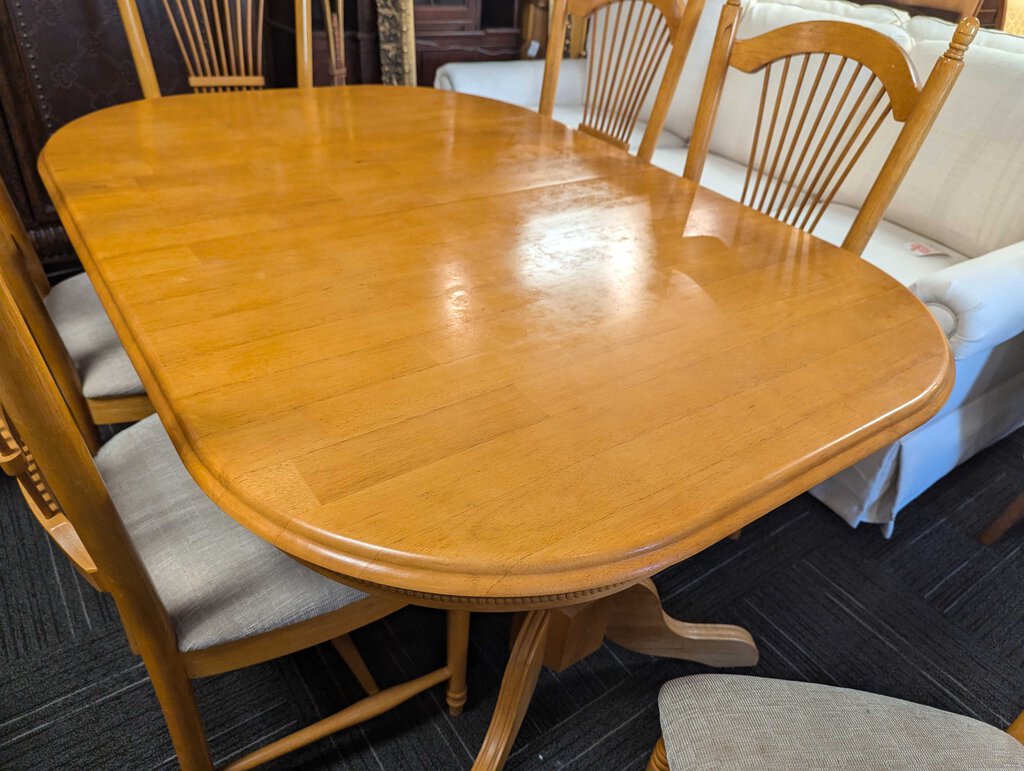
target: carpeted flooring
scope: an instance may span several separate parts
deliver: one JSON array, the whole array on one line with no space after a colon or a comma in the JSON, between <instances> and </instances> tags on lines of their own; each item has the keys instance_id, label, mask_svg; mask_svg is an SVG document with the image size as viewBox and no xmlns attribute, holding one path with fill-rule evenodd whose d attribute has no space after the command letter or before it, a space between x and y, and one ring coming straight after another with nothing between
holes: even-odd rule
<instances>
[{"instance_id":1,"label":"carpeted flooring","mask_svg":"<svg viewBox=\"0 0 1024 771\"><path fill-rule=\"evenodd\" d=\"M753 674L854 687L930 704L1005 727L1024 705L1024 526L1013 531L993 549L980 546L974 536L1024 485L1024 430L975 457L929 491L900 516L892 541L885 541L874 526L853 530L808 496L798 498L751 525L739 541L725 541L655 578L669 611L682 619L738 623L750 629L763 655ZM0 575L0 768L163 768L177 766L160 712L141 662L131 654L111 602L91 589L52 546L24 508L15 486L5 479L0 484L1 570ZM607 644L596 654L562 674L543 672L509 768L642 769L659 731L656 699L660 683L680 675L708 670L698 665L650 658ZM470 658L470 700L461 719L447 717L440 687L373 721L334 736L276 763L279 768L382 769L467 769L486 729L507 654L508 616L474 615ZM360 693L354 680L328 645L283 659L198 683L199 699L216 762L224 762L346 705ZM354 635L379 682L386 684L422 674L443 661L443 622L440 612L411 608Z\"/></svg>"}]
</instances>

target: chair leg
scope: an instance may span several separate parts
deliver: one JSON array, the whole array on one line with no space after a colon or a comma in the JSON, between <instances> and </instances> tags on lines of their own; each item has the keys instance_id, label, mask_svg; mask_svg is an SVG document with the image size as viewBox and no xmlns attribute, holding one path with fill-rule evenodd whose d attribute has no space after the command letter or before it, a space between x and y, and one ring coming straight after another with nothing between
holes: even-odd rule
<instances>
[{"instance_id":1,"label":"chair leg","mask_svg":"<svg viewBox=\"0 0 1024 771\"><path fill-rule=\"evenodd\" d=\"M1007 730L1009 734L1015 738L1024 745L1024 712L1022 712L1012 723Z\"/></svg>"},{"instance_id":2,"label":"chair leg","mask_svg":"<svg viewBox=\"0 0 1024 771\"><path fill-rule=\"evenodd\" d=\"M159 703L181 767L190 771L212 771L213 765L192 685L181 662L149 661L143 658Z\"/></svg>"},{"instance_id":3,"label":"chair leg","mask_svg":"<svg viewBox=\"0 0 1024 771\"><path fill-rule=\"evenodd\" d=\"M346 634L332 639L332 643L367 695L377 694L380 690L361 655L350 636Z\"/></svg>"},{"instance_id":4,"label":"chair leg","mask_svg":"<svg viewBox=\"0 0 1024 771\"><path fill-rule=\"evenodd\" d=\"M669 767L668 763L666 750L663 737L660 737L655 745L647 766L647 771L669 771Z\"/></svg>"},{"instance_id":5,"label":"chair leg","mask_svg":"<svg viewBox=\"0 0 1024 771\"><path fill-rule=\"evenodd\" d=\"M997 542L1014 524L1024 520L1024 492L1010 503L1003 513L988 526L978 538L983 545L990 546Z\"/></svg>"},{"instance_id":6,"label":"chair leg","mask_svg":"<svg viewBox=\"0 0 1024 771\"><path fill-rule=\"evenodd\" d=\"M447 612L447 650L449 677L446 695L450 716L459 716L467 699L467 664L470 621L470 612L452 610Z\"/></svg>"}]
</instances>

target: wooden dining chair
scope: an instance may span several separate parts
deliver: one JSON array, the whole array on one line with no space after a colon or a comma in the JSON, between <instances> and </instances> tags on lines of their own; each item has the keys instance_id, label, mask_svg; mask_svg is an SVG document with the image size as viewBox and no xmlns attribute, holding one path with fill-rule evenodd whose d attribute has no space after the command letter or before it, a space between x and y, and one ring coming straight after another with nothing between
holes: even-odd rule
<instances>
[{"instance_id":1,"label":"wooden dining chair","mask_svg":"<svg viewBox=\"0 0 1024 771\"><path fill-rule=\"evenodd\" d=\"M95 450L97 439L96 424L132 423L153 413L153 407L87 275L83 273L64 280L52 287L6 187L0 182L0 237L6 244L0 251L0 272L6 280L65 398L71 407L87 441Z\"/></svg>"},{"instance_id":2,"label":"wooden dining chair","mask_svg":"<svg viewBox=\"0 0 1024 771\"><path fill-rule=\"evenodd\" d=\"M637 156L644 161L650 161L669 110L705 0L591 0L553 0L550 11L549 33L539 112L549 118L553 113L559 73L566 43L566 29L572 16L572 47L575 54L584 36L579 31L587 28L585 56L587 61L583 116L578 129L627 150L633 133L660 67L665 66Z\"/></svg>"},{"instance_id":3,"label":"wooden dining chair","mask_svg":"<svg viewBox=\"0 0 1024 771\"><path fill-rule=\"evenodd\" d=\"M845 688L749 676L709 674L682 677L664 684L659 697L662 732L649 760L648 771L705 767L710 759L718 767L731 769L908 768L1024 768L1024 724L1020 718L1005 732L975 719L898 699Z\"/></svg>"},{"instance_id":4,"label":"wooden dining chair","mask_svg":"<svg viewBox=\"0 0 1024 771\"><path fill-rule=\"evenodd\" d=\"M256 89L266 86L263 68L265 0L163 0L162 5L188 73L188 84L197 93ZM132 56L145 99L159 98L161 93L146 36L135 0L117 0ZM298 88L312 88L313 81L311 0L295 0L296 62Z\"/></svg>"},{"instance_id":5,"label":"wooden dining chair","mask_svg":"<svg viewBox=\"0 0 1024 771\"><path fill-rule=\"evenodd\" d=\"M32 514L90 584L112 595L132 649L143 658L183 769L209 769L212 764L191 680L253 665L331 640L368 695L340 711L229 763L228 768L250 768L379 714L437 684L448 681L447 701L452 714L459 714L466 697L465 673L469 612L448 613L448 665L401 684L379 690L347 634L404 607L400 601L365 594L306 568L235 522L202 493L187 473L156 414L124 430L94 453L87 447L5 280L0 278L0 469L17 479ZM0 251L13 251L12 243L0 243Z\"/></svg>"},{"instance_id":6,"label":"wooden dining chair","mask_svg":"<svg viewBox=\"0 0 1024 771\"><path fill-rule=\"evenodd\" d=\"M741 203L811 233L881 126L891 117L902 126L841 246L859 255L863 251L931 128L963 66L963 58L980 25L974 17L960 20L947 51L938 59L924 85L919 88L911 60L898 44L879 32L848 22L812 21L782 27L746 40L735 40L740 10L740 0L729 0L722 11L684 169L684 177L699 183L707 155L719 103L729 68L763 75L759 104L751 108L752 136Z\"/></svg>"}]
</instances>

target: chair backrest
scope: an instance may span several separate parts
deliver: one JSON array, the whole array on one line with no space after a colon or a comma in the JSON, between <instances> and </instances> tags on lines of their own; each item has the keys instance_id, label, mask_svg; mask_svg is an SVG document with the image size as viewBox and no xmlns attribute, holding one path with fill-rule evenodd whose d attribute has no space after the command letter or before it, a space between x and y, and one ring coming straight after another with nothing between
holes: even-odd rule
<instances>
[{"instance_id":1,"label":"chair backrest","mask_svg":"<svg viewBox=\"0 0 1024 771\"><path fill-rule=\"evenodd\" d=\"M0 232L14 239L20 252L24 268L40 297L47 297L51 287L42 264L26 230L5 182L0 181Z\"/></svg>"},{"instance_id":2,"label":"chair backrest","mask_svg":"<svg viewBox=\"0 0 1024 771\"><path fill-rule=\"evenodd\" d=\"M264 87L263 59L264 55L264 0L162 0L164 10L187 69L189 87L198 92L245 90ZM118 5L136 69L145 98L159 98L161 94L147 40L135 0L118 0ZM310 0L295 0L296 56L298 87L312 87L312 29Z\"/></svg>"},{"instance_id":3,"label":"chair backrest","mask_svg":"<svg viewBox=\"0 0 1024 771\"><path fill-rule=\"evenodd\" d=\"M84 439L92 451L99 447L98 433L82 390L81 380L69 353L56 329L43 301L50 288L41 264L5 185L0 185L0 275L6 281L8 289L16 303L64 398Z\"/></svg>"},{"instance_id":4,"label":"chair backrest","mask_svg":"<svg viewBox=\"0 0 1024 771\"><path fill-rule=\"evenodd\" d=\"M90 453L5 280L0 274L0 396L0 466L7 475L16 477L34 516L90 583L113 595L129 635L138 649L166 653L176 649L173 627L131 543ZM0 253L10 253L13 243L5 239L0 245Z\"/></svg>"},{"instance_id":5,"label":"chair backrest","mask_svg":"<svg viewBox=\"0 0 1024 771\"><path fill-rule=\"evenodd\" d=\"M903 48L879 32L847 22L813 21L785 26L747 40L735 41L740 0L730 0L723 9L689 147L684 176L699 183L728 69L763 74L759 105L751 105L752 136L741 202L810 233L882 126L891 119L902 125L842 245L860 255L876 228L931 127L963 67L963 56L978 30L977 19L962 19L946 52L938 59L923 87L919 87L913 66Z\"/></svg>"},{"instance_id":6,"label":"chair backrest","mask_svg":"<svg viewBox=\"0 0 1024 771\"><path fill-rule=\"evenodd\" d=\"M578 129L626 149L658 73L663 73L638 154L643 161L650 161L669 109L705 0L622 0L553 0L550 12L550 27L539 112L552 116L560 66L564 53L567 27L572 16L572 54L576 52L584 36L579 33L585 26L587 68L583 117Z\"/></svg>"}]
</instances>

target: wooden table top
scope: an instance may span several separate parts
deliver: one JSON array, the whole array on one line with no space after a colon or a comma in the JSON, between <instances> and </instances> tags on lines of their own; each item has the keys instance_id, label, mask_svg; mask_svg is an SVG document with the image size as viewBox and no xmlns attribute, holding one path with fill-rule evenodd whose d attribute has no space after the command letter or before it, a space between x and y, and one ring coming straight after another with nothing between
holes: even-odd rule
<instances>
[{"instance_id":1,"label":"wooden table top","mask_svg":"<svg viewBox=\"0 0 1024 771\"><path fill-rule=\"evenodd\" d=\"M525 109L474 97L423 89L352 87L173 97L123 105L86 116L56 133L39 164L68 229L188 469L211 498L244 525L300 559L357 580L416 592L490 599L574 594L637 580L691 555L925 421L938 410L952 384L951 357L943 335L925 308L895 280L855 257Z\"/></svg>"}]
</instances>

